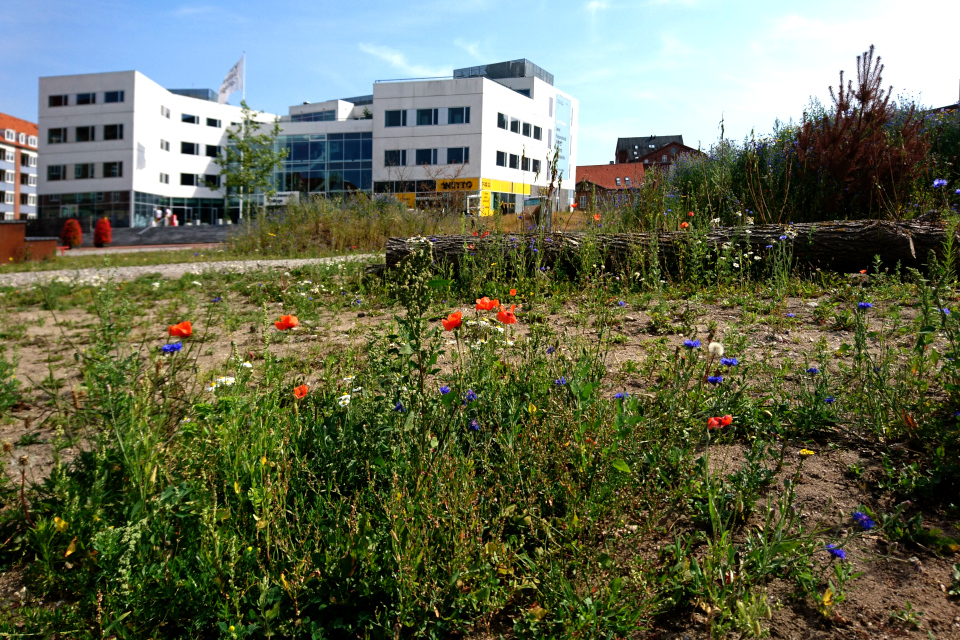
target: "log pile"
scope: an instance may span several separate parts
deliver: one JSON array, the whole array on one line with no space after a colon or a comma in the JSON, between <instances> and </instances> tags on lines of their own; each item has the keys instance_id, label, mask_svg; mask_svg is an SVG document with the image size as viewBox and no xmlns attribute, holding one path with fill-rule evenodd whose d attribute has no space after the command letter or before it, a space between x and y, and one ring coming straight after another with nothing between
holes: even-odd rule
<instances>
[{"instance_id":1,"label":"log pile","mask_svg":"<svg viewBox=\"0 0 960 640\"><path fill-rule=\"evenodd\" d=\"M943 224L935 222L899 222L867 220L715 228L697 239L714 247L733 242L747 251L754 251L761 255L771 246L784 242L791 243L795 263L799 266L844 272L858 271L871 266L878 254L884 266L892 268L899 262L902 267L923 268L931 251L942 256L946 232ZM481 252L487 255L520 252L530 255L536 248L542 265L554 267L577 263L574 259L587 243L596 247L610 269L629 263L637 251L650 251L652 237L650 233L590 234L574 232L545 234L542 243L536 235L524 234L490 235L484 237L455 235L426 237L431 244L435 263L456 265L466 254ZM661 259L669 263L690 241L690 231L656 233L656 242ZM386 247L386 268L394 268L412 249L411 238L389 238Z\"/></svg>"}]
</instances>

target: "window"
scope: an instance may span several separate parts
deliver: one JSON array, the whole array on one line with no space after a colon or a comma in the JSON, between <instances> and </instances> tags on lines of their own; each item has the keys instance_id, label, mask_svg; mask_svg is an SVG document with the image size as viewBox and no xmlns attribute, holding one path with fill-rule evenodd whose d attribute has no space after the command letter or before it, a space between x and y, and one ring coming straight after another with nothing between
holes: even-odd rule
<instances>
[{"instance_id":1,"label":"window","mask_svg":"<svg viewBox=\"0 0 960 640\"><path fill-rule=\"evenodd\" d=\"M104 103L120 103L124 102L124 91L111 91L105 92L104 97Z\"/></svg>"},{"instance_id":2,"label":"window","mask_svg":"<svg viewBox=\"0 0 960 640\"><path fill-rule=\"evenodd\" d=\"M532 161L532 171L535 173L539 174L541 168L541 164L540 160L534 159Z\"/></svg>"},{"instance_id":3,"label":"window","mask_svg":"<svg viewBox=\"0 0 960 640\"><path fill-rule=\"evenodd\" d=\"M3 174L5 183L13 184L15 179L15 173L12 171L4 171Z\"/></svg>"},{"instance_id":4,"label":"window","mask_svg":"<svg viewBox=\"0 0 960 640\"><path fill-rule=\"evenodd\" d=\"M426 125L433 125L438 124L438 109L417 109L417 126Z\"/></svg>"},{"instance_id":5,"label":"window","mask_svg":"<svg viewBox=\"0 0 960 640\"><path fill-rule=\"evenodd\" d=\"M388 167L395 166L406 166L406 150L385 150L384 166Z\"/></svg>"},{"instance_id":6,"label":"window","mask_svg":"<svg viewBox=\"0 0 960 640\"><path fill-rule=\"evenodd\" d=\"M75 168L74 175L75 179L91 179L95 177L95 167L93 163L85 163L83 164L75 164Z\"/></svg>"},{"instance_id":7,"label":"window","mask_svg":"<svg viewBox=\"0 0 960 640\"><path fill-rule=\"evenodd\" d=\"M621 186L621 179L620 177L616 177L615 180L616 186L619 187Z\"/></svg>"},{"instance_id":8,"label":"window","mask_svg":"<svg viewBox=\"0 0 960 640\"><path fill-rule=\"evenodd\" d=\"M29 201L28 194L24 193L20 193L20 204L23 205L27 205Z\"/></svg>"},{"instance_id":9,"label":"window","mask_svg":"<svg viewBox=\"0 0 960 640\"><path fill-rule=\"evenodd\" d=\"M631 182L629 177L625 177L624 179L625 183L625 186L629 187L631 186Z\"/></svg>"},{"instance_id":10,"label":"window","mask_svg":"<svg viewBox=\"0 0 960 640\"><path fill-rule=\"evenodd\" d=\"M670 154L672 155L676 155L677 151L676 147L672 147L670 150Z\"/></svg>"},{"instance_id":11,"label":"window","mask_svg":"<svg viewBox=\"0 0 960 640\"><path fill-rule=\"evenodd\" d=\"M160 142L160 146L161 150L168 151L170 150L170 145L169 141L166 141L161 139Z\"/></svg>"},{"instance_id":12,"label":"window","mask_svg":"<svg viewBox=\"0 0 960 640\"><path fill-rule=\"evenodd\" d=\"M210 117L206 118L206 125L210 127L221 128L221 122L219 119L209 118Z\"/></svg>"},{"instance_id":13,"label":"window","mask_svg":"<svg viewBox=\"0 0 960 640\"><path fill-rule=\"evenodd\" d=\"M533 126L533 138L537 140L542 140L542 131L541 127L537 126Z\"/></svg>"},{"instance_id":14,"label":"window","mask_svg":"<svg viewBox=\"0 0 960 640\"><path fill-rule=\"evenodd\" d=\"M667 155L663 155L662 158L662 162L667 162L668 158L668 156Z\"/></svg>"},{"instance_id":15,"label":"window","mask_svg":"<svg viewBox=\"0 0 960 640\"><path fill-rule=\"evenodd\" d=\"M514 154L509 154L509 168L514 169L519 168L519 156Z\"/></svg>"},{"instance_id":16,"label":"window","mask_svg":"<svg viewBox=\"0 0 960 640\"><path fill-rule=\"evenodd\" d=\"M650 159L648 158L644 160L645 165L650 163Z\"/></svg>"},{"instance_id":17,"label":"window","mask_svg":"<svg viewBox=\"0 0 960 640\"><path fill-rule=\"evenodd\" d=\"M448 109L448 124L466 124L470 123L470 107L460 107L458 108L452 108Z\"/></svg>"},{"instance_id":18,"label":"window","mask_svg":"<svg viewBox=\"0 0 960 640\"><path fill-rule=\"evenodd\" d=\"M416 152L416 165L433 165L437 164L437 149L418 149Z\"/></svg>"},{"instance_id":19,"label":"window","mask_svg":"<svg viewBox=\"0 0 960 640\"><path fill-rule=\"evenodd\" d=\"M52 128L48 130L48 144L58 144L62 143L67 142L67 128Z\"/></svg>"},{"instance_id":20,"label":"window","mask_svg":"<svg viewBox=\"0 0 960 640\"><path fill-rule=\"evenodd\" d=\"M95 140L95 126L85 126L83 127L76 127L75 132L75 142L86 142Z\"/></svg>"},{"instance_id":21,"label":"window","mask_svg":"<svg viewBox=\"0 0 960 640\"><path fill-rule=\"evenodd\" d=\"M199 155L199 144L190 142L181 142L181 153L191 155Z\"/></svg>"},{"instance_id":22,"label":"window","mask_svg":"<svg viewBox=\"0 0 960 640\"><path fill-rule=\"evenodd\" d=\"M220 156L221 150L220 146L216 145L205 145L205 155L208 157L216 158Z\"/></svg>"},{"instance_id":23,"label":"window","mask_svg":"<svg viewBox=\"0 0 960 640\"><path fill-rule=\"evenodd\" d=\"M103 178L109 178L122 177L122 162L105 162L103 165Z\"/></svg>"},{"instance_id":24,"label":"window","mask_svg":"<svg viewBox=\"0 0 960 640\"><path fill-rule=\"evenodd\" d=\"M514 133L520 133L520 123L519 119L511 118L510 121L510 131Z\"/></svg>"},{"instance_id":25,"label":"window","mask_svg":"<svg viewBox=\"0 0 960 640\"><path fill-rule=\"evenodd\" d=\"M198 176L194 174L181 173L180 180L180 184L183 186L196 186L198 182Z\"/></svg>"},{"instance_id":26,"label":"window","mask_svg":"<svg viewBox=\"0 0 960 640\"><path fill-rule=\"evenodd\" d=\"M26 144L26 134L24 133L19 133L18 136L18 141L21 145Z\"/></svg>"},{"instance_id":27,"label":"window","mask_svg":"<svg viewBox=\"0 0 960 640\"><path fill-rule=\"evenodd\" d=\"M34 194L27 194L27 206L36 206L36 199L38 197Z\"/></svg>"},{"instance_id":28,"label":"window","mask_svg":"<svg viewBox=\"0 0 960 640\"><path fill-rule=\"evenodd\" d=\"M4 134L5 140L12 142L14 142L16 134L14 130L10 129L6 129Z\"/></svg>"},{"instance_id":29,"label":"window","mask_svg":"<svg viewBox=\"0 0 960 640\"><path fill-rule=\"evenodd\" d=\"M30 167L36 167L37 165L37 156L31 156L33 155L29 156L28 155L29 161L28 163Z\"/></svg>"},{"instance_id":30,"label":"window","mask_svg":"<svg viewBox=\"0 0 960 640\"><path fill-rule=\"evenodd\" d=\"M123 140L123 124L114 124L112 125L104 125L104 140Z\"/></svg>"},{"instance_id":31,"label":"window","mask_svg":"<svg viewBox=\"0 0 960 640\"><path fill-rule=\"evenodd\" d=\"M529 123L522 123L522 135L528 137L532 137L532 125Z\"/></svg>"},{"instance_id":32,"label":"window","mask_svg":"<svg viewBox=\"0 0 960 640\"><path fill-rule=\"evenodd\" d=\"M20 176L20 184L24 186L28 185L28 182L29 174L21 173Z\"/></svg>"},{"instance_id":33,"label":"window","mask_svg":"<svg viewBox=\"0 0 960 640\"><path fill-rule=\"evenodd\" d=\"M69 95L52 95L48 97L48 107L55 107L68 106L69 102Z\"/></svg>"},{"instance_id":34,"label":"window","mask_svg":"<svg viewBox=\"0 0 960 640\"><path fill-rule=\"evenodd\" d=\"M38 138L35 136L29 136L27 145L34 147L37 147L38 143Z\"/></svg>"},{"instance_id":35,"label":"window","mask_svg":"<svg viewBox=\"0 0 960 640\"><path fill-rule=\"evenodd\" d=\"M47 167L47 181L58 181L66 179L66 165L51 165Z\"/></svg>"},{"instance_id":36,"label":"window","mask_svg":"<svg viewBox=\"0 0 960 640\"><path fill-rule=\"evenodd\" d=\"M587 206L587 196L582 194L579 198L579 207L581 210L586 208Z\"/></svg>"},{"instance_id":37,"label":"window","mask_svg":"<svg viewBox=\"0 0 960 640\"><path fill-rule=\"evenodd\" d=\"M385 127L394 127L407 126L407 114L406 110L393 110L385 112Z\"/></svg>"},{"instance_id":38,"label":"window","mask_svg":"<svg viewBox=\"0 0 960 640\"><path fill-rule=\"evenodd\" d=\"M447 148L447 164L465 164L469 163L469 147Z\"/></svg>"},{"instance_id":39,"label":"window","mask_svg":"<svg viewBox=\"0 0 960 640\"><path fill-rule=\"evenodd\" d=\"M96 104L96 93L78 93L76 99L76 105L89 105Z\"/></svg>"},{"instance_id":40,"label":"window","mask_svg":"<svg viewBox=\"0 0 960 640\"><path fill-rule=\"evenodd\" d=\"M524 171L530 171L531 167L531 163L530 158L525 157L521 157L521 169Z\"/></svg>"},{"instance_id":41,"label":"window","mask_svg":"<svg viewBox=\"0 0 960 640\"><path fill-rule=\"evenodd\" d=\"M169 109L161 105L160 109L162 118L163 117L167 117L165 118L170 119L171 113Z\"/></svg>"},{"instance_id":42,"label":"window","mask_svg":"<svg viewBox=\"0 0 960 640\"><path fill-rule=\"evenodd\" d=\"M203 181L205 186L211 190L215 190L220 188L220 175L216 174L206 174Z\"/></svg>"},{"instance_id":43,"label":"window","mask_svg":"<svg viewBox=\"0 0 960 640\"><path fill-rule=\"evenodd\" d=\"M498 113L497 118L497 127L505 130L508 128L507 123L507 116L501 113Z\"/></svg>"},{"instance_id":44,"label":"window","mask_svg":"<svg viewBox=\"0 0 960 640\"><path fill-rule=\"evenodd\" d=\"M160 172L160 177L159 179L162 184L169 184L170 177L169 174L164 173Z\"/></svg>"},{"instance_id":45,"label":"window","mask_svg":"<svg viewBox=\"0 0 960 640\"><path fill-rule=\"evenodd\" d=\"M182 114L181 119L182 123L199 124L199 117L195 115L186 114Z\"/></svg>"},{"instance_id":46,"label":"window","mask_svg":"<svg viewBox=\"0 0 960 640\"><path fill-rule=\"evenodd\" d=\"M15 153L9 150L5 152L5 159L6 161L11 163L15 162ZM0 159L3 159L3 153L0 153Z\"/></svg>"},{"instance_id":47,"label":"window","mask_svg":"<svg viewBox=\"0 0 960 640\"><path fill-rule=\"evenodd\" d=\"M4 203L7 204L14 204L14 200L15 194L12 192L6 192L4 195Z\"/></svg>"},{"instance_id":48,"label":"window","mask_svg":"<svg viewBox=\"0 0 960 640\"><path fill-rule=\"evenodd\" d=\"M497 151L496 160L496 165L501 167L505 167L507 162L507 154L501 151Z\"/></svg>"}]
</instances>

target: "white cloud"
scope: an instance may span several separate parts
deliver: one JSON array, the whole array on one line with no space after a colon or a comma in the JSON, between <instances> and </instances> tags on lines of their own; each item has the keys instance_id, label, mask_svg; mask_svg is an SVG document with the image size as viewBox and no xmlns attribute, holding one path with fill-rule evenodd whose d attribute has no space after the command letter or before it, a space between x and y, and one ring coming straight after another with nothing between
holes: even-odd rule
<instances>
[{"instance_id":1,"label":"white cloud","mask_svg":"<svg viewBox=\"0 0 960 640\"><path fill-rule=\"evenodd\" d=\"M597 11L608 8L608 4L603 0L592 0L585 6L586 10L592 14L595 18Z\"/></svg>"},{"instance_id":2,"label":"white cloud","mask_svg":"<svg viewBox=\"0 0 960 640\"><path fill-rule=\"evenodd\" d=\"M460 38L454 39L454 44L463 50L476 60L483 61L484 59L479 50L479 43L475 42L468 42Z\"/></svg>"},{"instance_id":3,"label":"white cloud","mask_svg":"<svg viewBox=\"0 0 960 640\"><path fill-rule=\"evenodd\" d=\"M385 61L396 69L411 77L438 77L451 75L452 69L448 68L430 67L410 62L402 52L383 46L364 43L360 43L359 47L361 51Z\"/></svg>"},{"instance_id":4,"label":"white cloud","mask_svg":"<svg viewBox=\"0 0 960 640\"><path fill-rule=\"evenodd\" d=\"M174 11L174 15L178 17L187 17L218 12L220 10L216 7L207 5L194 6L186 5L178 8Z\"/></svg>"}]
</instances>

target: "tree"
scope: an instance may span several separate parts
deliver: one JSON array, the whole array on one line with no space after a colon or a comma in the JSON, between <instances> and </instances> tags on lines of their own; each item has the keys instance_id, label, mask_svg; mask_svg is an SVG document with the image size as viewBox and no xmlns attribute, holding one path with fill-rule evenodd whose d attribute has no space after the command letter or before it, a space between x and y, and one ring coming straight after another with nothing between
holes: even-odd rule
<instances>
[{"instance_id":1,"label":"tree","mask_svg":"<svg viewBox=\"0 0 960 640\"><path fill-rule=\"evenodd\" d=\"M60 241L63 246L67 246L72 249L82 246L82 232L79 222L75 219L69 219L65 221L60 237Z\"/></svg>"},{"instance_id":2,"label":"tree","mask_svg":"<svg viewBox=\"0 0 960 640\"><path fill-rule=\"evenodd\" d=\"M228 197L236 193L240 201L240 218L243 214L243 203L252 195L260 192L267 200L276 193L272 178L273 172L282 167L282 163L287 154L286 150L276 150L275 143L280 131L279 119L275 119L269 132L259 132L264 123L256 119L262 113L251 110L246 103L241 101L242 119L238 125L227 129L228 143L217 160L217 164L221 167L220 174L223 178L223 186Z\"/></svg>"}]
</instances>

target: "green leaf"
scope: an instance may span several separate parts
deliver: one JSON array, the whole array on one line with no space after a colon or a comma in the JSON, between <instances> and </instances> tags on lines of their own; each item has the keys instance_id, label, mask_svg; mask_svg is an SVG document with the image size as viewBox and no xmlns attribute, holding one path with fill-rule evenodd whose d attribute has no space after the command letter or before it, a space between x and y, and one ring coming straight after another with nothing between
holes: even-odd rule
<instances>
[{"instance_id":1,"label":"green leaf","mask_svg":"<svg viewBox=\"0 0 960 640\"><path fill-rule=\"evenodd\" d=\"M615 469L624 473L631 473L631 470L628 464L622 459L617 459L612 464Z\"/></svg>"},{"instance_id":2,"label":"green leaf","mask_svg":"<svg viewBox=\"0 0 960 640\"><path fill-rule=\"evenodd\" d=\"M437 289L442 289L450 287L451 282L450 280L440 279L435 279L428 282L427 285L432 288Z\"/></svg>"}]
</instances>

